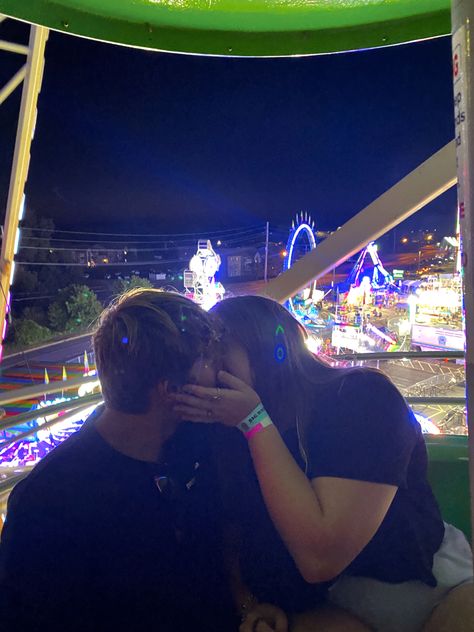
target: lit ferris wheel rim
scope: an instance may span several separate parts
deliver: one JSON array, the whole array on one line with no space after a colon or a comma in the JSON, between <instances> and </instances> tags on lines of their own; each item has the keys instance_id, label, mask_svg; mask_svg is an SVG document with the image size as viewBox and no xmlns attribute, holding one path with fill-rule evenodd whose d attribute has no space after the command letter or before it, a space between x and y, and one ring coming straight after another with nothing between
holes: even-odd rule
<instances>
[{"instance_id":1,"label":"lit ferris wheel rim","mask_svg":"<svg viewBox=\"0 0 474 632\"><path fill-rule=\"evenodd\" d=\"M289 270L293 264L293 257L295 245L298 239L303 234L307 235L310 246L310 250L316 249L316 238L314 228L314 223L311 218L307 213L301 213L296 215L296 222L293 221L288 240L286 250L287 252L284 263L284 269ZM288 306L291 312L295 314L295 309L292 296L288 300ZM311 285L311 294L316 288L316 280Z\"/></svg>"}]
</instances>

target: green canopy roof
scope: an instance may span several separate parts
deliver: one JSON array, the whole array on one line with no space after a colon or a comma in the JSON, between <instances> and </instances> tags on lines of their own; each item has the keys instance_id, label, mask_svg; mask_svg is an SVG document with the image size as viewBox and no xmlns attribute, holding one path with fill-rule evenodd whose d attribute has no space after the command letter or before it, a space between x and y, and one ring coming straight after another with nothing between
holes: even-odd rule
<instances>
[{"instance_id":1,"label":"green canopy roof","mask_svg":"<svg viewBox=\"0 0 474 632\"><path fill-rule=\"evenodd\" d=\"M69 33L127 45L167 51L219 55L269 56L326 53L387 45L447 34L450 30L450 0L0 0L0 13Z\"/></svg>"}]
</instances>

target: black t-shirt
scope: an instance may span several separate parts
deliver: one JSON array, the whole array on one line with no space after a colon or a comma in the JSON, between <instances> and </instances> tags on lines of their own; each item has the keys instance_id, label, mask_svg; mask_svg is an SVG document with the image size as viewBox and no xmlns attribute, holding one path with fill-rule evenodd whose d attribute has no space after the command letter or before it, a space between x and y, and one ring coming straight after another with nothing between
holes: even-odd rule
<instances>
[{"instance_id":1,"label":"black t-shirt","mask_svg":"<svg viewBox=\"0 0 474 632\"><path fill-rule=\"evenodd\" d=\"M231 627L231 603L221 557L219 514L214 491L215 476L205 456L207 442L203 426L182 427L167 447L163 461L155 466L125 456L110 447L95 430L94 419L89 419L82 429L49 454L11 494L0 549L0 618L2 629L22 632L26 630L109 631L155 630L161 632L197 630L221 632ZM162 493L157 487L157 477L168 477L161 481Z\"/></svg>"},{"instance_id":2,"label":"black t-shirt","mask_svg":"<svg viewBox=\"0 0 474 632\"><path fill-rule=\"evenodd\" d=\"M420 425L400 393L384 375L372 370L355 370L328 389L324 402L316 402L313 421L307 429L304 442L307 452L309 478L328 476L393 485L398 487L395 497L380 527L374 537L345 571L346 574L371 577L382 581L395 583L412 580L419 580L433 587L437 584L432 572L433 556L440 546L444 535L444 527L440 512L427 478L427 453Z\"/></svg>"},{"instance_id":3,"label":"black t-shirt","mask_svg":"<svg viewBox=\"0 0 474 632\"><path fill-rule=\"evenodd\" d=\"M439 549L445 531L440 513L427 479L427 455L421 428L401 395L391 382L379 372L361 369L336 375L333 380L318 388L308 421L299 429L307 460L300 452L296 427L290 430L282 437L294 458L311 479L322 476L329 476L394 485L398 487L394 500L377 533L346 570L345 574L370 577L394 583L417 579L431 586L437 585L432 572L433 555ZM220 440L226 442L229 453L222 475L226 481L223 493L230 501L226 503L227 519L238 523L242 530L241 566L244 579L259 598L276 603L290 611L301 611L315 606L324 596L329 584L310 585L304 581L272 523L264 504L244 439L234 433Z\"/></svg>"}]
</instances>

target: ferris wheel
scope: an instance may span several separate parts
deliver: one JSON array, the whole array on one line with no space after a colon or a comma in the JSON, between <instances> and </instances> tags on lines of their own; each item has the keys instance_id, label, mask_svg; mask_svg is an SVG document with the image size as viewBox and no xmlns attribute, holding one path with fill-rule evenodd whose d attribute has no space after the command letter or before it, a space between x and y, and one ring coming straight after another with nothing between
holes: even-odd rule
<instances>
[{"instance_id":1,"label":"ferris wheel","mask_svg":"<svg viewBox=\"0 0 474 632\"><path fill-rule=\"evenodd\" d=\"M302 244L304 237L306 237L308 242L307 250L313 250L317 246L316 239L314 222L309 214L301 212L296 214L295 220L293 220L286 248L286 255L284 261L284 270L289 270L296 261L298 246ZM304 299L312 303L316 292L316 280L310 286L303 291ZM292 314L299 315L296 308L294 298L289 298L287 306Z\"/></svg>"}]
</instances>

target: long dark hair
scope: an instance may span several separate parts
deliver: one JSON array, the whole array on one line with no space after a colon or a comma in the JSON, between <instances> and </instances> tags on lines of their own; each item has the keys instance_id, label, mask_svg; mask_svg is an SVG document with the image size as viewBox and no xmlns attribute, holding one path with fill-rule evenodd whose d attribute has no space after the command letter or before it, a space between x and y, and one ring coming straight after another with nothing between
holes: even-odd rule
<instances>
[{"instance_id":1,"label":"long dark hair","mask_svg":"<svg viewBox=\"0 0 474 632\"><path fill-rule=\"evenodd\" d=\"M316 399L319 391L331 381L341 379L347 370L333 368L310 352L306 344L307 333L302 325L280 304L270 299L257 296L244 296L227 299L218 303L212 310L224 328L224 338L237 342L247 352L254 379L254 387L275 424L282 432L295 425L299 418L304 428L308 419L309 409Z\"/></svg>"}]
</instances>

